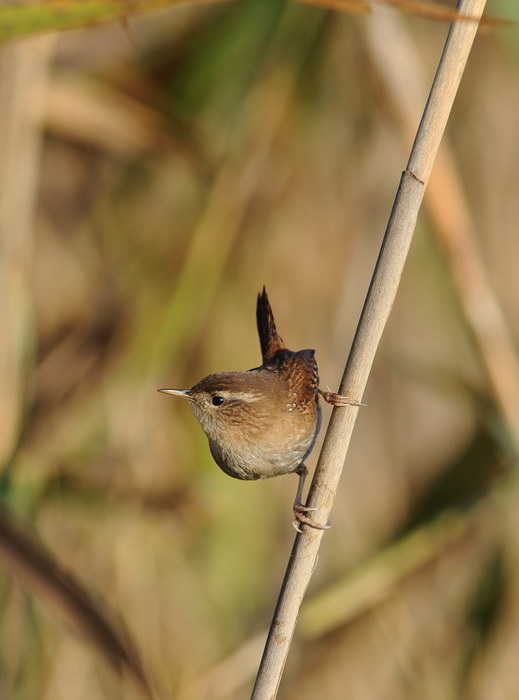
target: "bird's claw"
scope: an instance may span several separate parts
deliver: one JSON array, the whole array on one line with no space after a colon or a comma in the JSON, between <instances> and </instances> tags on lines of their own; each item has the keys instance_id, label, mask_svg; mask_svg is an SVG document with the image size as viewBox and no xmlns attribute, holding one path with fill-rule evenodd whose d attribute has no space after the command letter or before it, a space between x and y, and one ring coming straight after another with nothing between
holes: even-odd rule
<instances>
[{"instance_id":1,"label":"bird's claw","mask_svg":"<svg viewBox=\"0 0 519 700\"><path fill-rule=\"evenodd\" d=\"M297 532L302 533L300 525L305 524L315 529L324 530L331 528L331 522L324 525L319 523L304 514L318 509L312 508L299 504L295 504L293 509L295 518L292 524L294 528Z\"/></svg>"},{"instance_id":2,"label":"bird's claw","mask_svg":"<svg viewBox=\"0 0 519 700\"><path fill-rule=\"evenodd\" d=\"M365 406L365 404L350 398L344 395L329 391L325 392L319 389L319 392L325 401L329 403L335 407L356 406Z\"/></svg>"},{"instance_id":3,"label":"bird's claw","mask_svg":"<svg viewBox=\"0 0 519 700\"><path fill-rule=\"evenodd\" d=\"M295 519L292 523L292 525L297 532L301 534L303 531L300 527L299 523L297 519Z\"/></svg>"}]
</instances>

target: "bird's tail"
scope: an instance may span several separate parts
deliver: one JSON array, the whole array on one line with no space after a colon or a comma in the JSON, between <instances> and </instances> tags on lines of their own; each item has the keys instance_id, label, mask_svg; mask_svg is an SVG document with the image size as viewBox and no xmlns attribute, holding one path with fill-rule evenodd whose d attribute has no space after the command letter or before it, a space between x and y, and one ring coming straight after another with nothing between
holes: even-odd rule
<instances>
[{"instance_id":1,"label":"bird's tail","mask_svg":"<svg viewBox=\"0 0 519 700\"><path fill-rule=\"evenodd\" d=\"M257 325L261 348L263 363L268 362L278 350L285 348L282 340L277 331L272 311L265 288L264 286L262 293L258 294L256 315L257 317Z\"/></svg>"}]
</instances>

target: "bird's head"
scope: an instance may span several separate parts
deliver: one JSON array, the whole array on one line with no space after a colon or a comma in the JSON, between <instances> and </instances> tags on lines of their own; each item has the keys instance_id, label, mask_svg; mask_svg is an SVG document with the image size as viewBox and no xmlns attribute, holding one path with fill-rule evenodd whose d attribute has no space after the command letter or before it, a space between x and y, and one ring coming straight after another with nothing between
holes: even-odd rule
<instances>
[{"instance_id":1,"label":"bird's head","mask_svg":"<svg viewBox=\"0 0 519 700\"><path fill-rule=\"evenodd\" d=\"M187 399L196 417L207 436L213 439L225 439L227 433L242 430L244 434L251 434L264 429L272 419L282 387L276 375L272 373L251 371L247 372L225 372L209 375L188 390L160 389L161 392Z\"/></svg>"}]
</instances>

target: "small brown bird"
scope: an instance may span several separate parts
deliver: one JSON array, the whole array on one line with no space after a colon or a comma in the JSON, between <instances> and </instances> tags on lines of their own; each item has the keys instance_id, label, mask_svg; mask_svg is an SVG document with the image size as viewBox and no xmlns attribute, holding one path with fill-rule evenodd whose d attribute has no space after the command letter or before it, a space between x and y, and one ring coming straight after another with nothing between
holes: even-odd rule
<instances>
[{"instance_id":1,"label":"small brown bird","mask_svg":"<svg viewBox=\"0 0 519 700\"><path fill-rule=\"evenodd\" d=\"M334 406L359 405L359 403L339 394L320 391L318 372L314 350L307 349L296 352L287 349L277 332L272 310L264 287L257 300L257 323L263 362L261 366L247 371L229 371L209 375L188 390L163 389L159 391L188 399L192 409L208 439L211 453L218 466L230 476L244 480L263 479L289 473L299 474L299 483L294 505L295 525L299 531L299 522L321 529L327 528L305 515L310 509L301 504L307 468L303 463L314 445L321 423L319 395Z\"/></svg>"}]
</instances>

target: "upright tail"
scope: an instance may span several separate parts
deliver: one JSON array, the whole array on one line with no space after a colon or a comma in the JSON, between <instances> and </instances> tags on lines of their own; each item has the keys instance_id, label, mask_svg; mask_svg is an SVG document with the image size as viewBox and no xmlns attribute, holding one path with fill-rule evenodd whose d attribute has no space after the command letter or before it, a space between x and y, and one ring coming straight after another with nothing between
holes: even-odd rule
<instances>
[{"instance_id":1,"label":"upright tail","mask_svg":"<svg viewBox=\"0 0 519 700\"><path fill-rule=\"evenodd\" d=\"M258 294L256 315L257 319L257 325L261 348L263 363L268 362L278 350L285 348L281 337L278 335L272 311L265 288L264 286L262 293Z\"/></svg>"}]
</instances>

